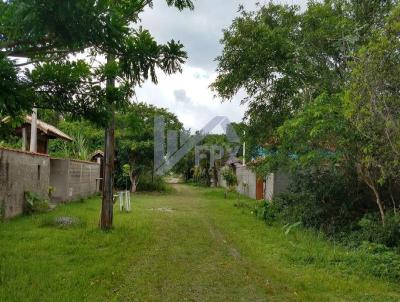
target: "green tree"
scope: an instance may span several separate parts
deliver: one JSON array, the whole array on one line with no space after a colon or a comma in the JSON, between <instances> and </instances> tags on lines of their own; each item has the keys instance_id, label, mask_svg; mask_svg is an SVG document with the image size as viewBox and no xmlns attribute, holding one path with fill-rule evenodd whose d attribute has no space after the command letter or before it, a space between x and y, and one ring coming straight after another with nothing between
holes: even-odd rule
<instances>
[{"instance_id":1,"label":"green tree","mask_svg":"<svg viewBox=\"0 0 400 302\"><path fill-rule=\"evenodd\" d=\"M70 118L60 119L57 125L58 128L70 136L75 139L72 143L59 140L51 140L49 144L49 154L53 156L64 157L72 157L72 158L88 160L89 155L98 150L102 150L104 146L104 130L94 123L86 120L71 120Z\"/></svg>"},{"instance_id":2,"label":"green tree","mask_svg":"<svg viewBox=\"0 0 400 302\"><path fill-rule=\"evenodd\" d=\"M19 87L28 87L12 97L2 97L1 102L2 113L14 114L20 109L27 109L32 106L52 108L62 111L68 111L79 117L83 115L99 122L106 127L105 138L105 156L104 187L101 220L101 228L107 229L112 227L113 215L114 125L115 110L127 104L136 86L149 79L157 83L156 68L170 74L181 70L181 65L187 57L182 45L172 40L164 45L157 44L148 31L136 26L141 12L147 7L153 5L151 0L116 1L106 0L84 0L66 1L61 3L45 0L14 0L1 3L0 16L0 75L7 80L7 89L12 91ZM167 0L168 5L181 9L194 7L190 0ZM24 75L19 77L20 67L29 64L34 65L33 71L25 70ZM24 58L24 62L15 62L12 57ZM76 58L78 54L85 56L85 60ZM29 85L25 85L22 79L27 79ZM34 95L27 99L25 95Z\"/></svg>"},{"instance_id":3,"label":"green tree","mask_svg":"<svg viewBox=\"0 0 400 302\"><path fill-rule=\"evenodd\" d=\"M143 103L135 104L129 106L124 113L118 113L116 119L116 138L118 154L118 161L120 165L128 164L130 168L129 175L131 186L131 192L135 192L141 176L150 174L153 181L154 153L154 120L155 116L163 116L168 130L182 130L182 124L175 115L163 108L158 108L154 106Z\"/></svg>"},{"instance_id":4,"label":"green tree","mask_svg":"<svg viewBox=\"0 0 400 302\"><path fill-rule=\"evenodd\" d=\"M380 211L382 222L385 223L385 203L382 197L382 190L388 189L391 202L395 212L397 207L398 199L392 188L400 185L400 176L399 172L400 164L400 94L398 77L400 72L400 43L398 38L400 33L400 6L398 6L391 15L384 29L376 31L374 39L359 51L358 58L353 67L350 85L346 97L346 101L348 118L353 122L354 126L360 134L360 139L362 143L362 148L357 168L361 179L366 183L373 193Z\"/></svg>"},{"instance_id":5,"label":"green tree","mask_svg":"<svg viewBox=\"0 0 400 302\"><path fill-rule=\"evenodd\" d=\"M271 3L261 6L254 12L241 10L241 14L224 33L222 41L224 48L221 56L217 58L218 64L218 76L212 86L215 92L225 100L229 100L240 91L244 91L246 95L242 101L249 104L246 114L247 133L255 140L251 145L255 154L258 146L266 144L276 133L276 129L323 93L334 94L343 92L351 70L349 65L354 59L357 51L371 35L372 31L382 27L382 21L397 1L371 1L341 0L326 0L322 2L309 1L306 10L302 11L298 6L280 5Z\"/></svg>"},{"instance_id":6,"label":"green tree","mask_svg":"<svg viewBox=\"0 0 400 302\"><path fill-rule=\"evenodd\" d=\"M257 156L257 149L261 146L267 149L268 156L258 162L257 169L261 175L285 166L296 171L307 170L315 177L316 187L319 179L317 171L336 171L330 176L341 177L347 191L351 189L354 176L359 178L373 191L383 224L386 200L391 199L396 209L395 191L391 193L390 187L398 187L398 151L399 145L398 102L399 44L398 1L325 0L320 2L310 0L304 12L295 6L270 4L261 6L254 12L242 11L240 15L224 33L222 41L224 48L222 55L218 58L218 76L212 87L219 96L229 100L239 91L244 90L247 96L242 100L250 105L246 115L246 131L251 137L252 155ZM336 198L327 194L321 194L324 201ZM322 181L317 191L324 193ZM333 193L339 190L325 190Z\"/></svg>"}]
</instances>

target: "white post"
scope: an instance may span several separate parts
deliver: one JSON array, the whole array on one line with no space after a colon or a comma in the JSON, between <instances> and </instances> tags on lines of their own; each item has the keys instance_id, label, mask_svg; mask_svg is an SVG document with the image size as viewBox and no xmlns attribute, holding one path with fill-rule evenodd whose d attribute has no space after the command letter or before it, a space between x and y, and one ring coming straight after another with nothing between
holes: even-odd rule
<instances>
[{"instance_id":1,"label":"white post","mask_svg":"<svg viewBox=\"0 0 400 302\"><path fill-rule=\"evenodd\" d=\"M126 204L125 208L127 212L130 212L131 210L130 192L131 191L125 191L125 195L126 199L124 200L126 200Z\"/></svg>"},{"instance_id":2,"label":"white post","mask_svg":"<svg viewBox=\"0 0 400 302\"><path fill-rule=\"evenodd\" d=\"M22 151L26 151L27 139L27 130L24 126L22 129Z\"/></svg>"},{"instance_id":3,"label":"white post","mask_svg":"<svg viewBox=\"0 0 400 302\"><path fill-rule=\"evenodd\" d=\"M31 129L30 146L30 152L37 152L37 110L38 109L34 108L33 109L31 120Z\"/></svg>"},{"instance_id":4,"label":"white post","mask_svg":"<svg viewBox=\"0 0 400 302\"><path fill-rule=\"evenodd\" d=\"M118 196L119 198L119 208L120 212L122 212L124 208L124 199L123 192L119 192Z\"/></svg>"},{"instance_id":5,"label":"white post","mask_svg":"<svg viewBox=\"0 0 400 302\"><path fill-rule=\"evenodd\" d=\"M246 143L244 139L243 146L243 166L246 166L246 157L245 159L246 153ZM245 140L245 137L246 133L244 130L243 134L244 132L244 136L243 136Z\"/></svg>"}]
</instances>

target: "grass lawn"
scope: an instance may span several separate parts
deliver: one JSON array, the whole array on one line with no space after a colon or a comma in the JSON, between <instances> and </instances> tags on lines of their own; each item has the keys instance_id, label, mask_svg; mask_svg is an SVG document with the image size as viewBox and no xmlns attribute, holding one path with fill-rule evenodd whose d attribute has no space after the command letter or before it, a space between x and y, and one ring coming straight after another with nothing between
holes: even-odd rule
<instances>
[{"instance_id":1,"label":"grass lawn","mask_svg":"<svg viewBox=\"0 0 400 302\"><path fill-rule=\"evenodd\" d=\"M162 195L156 194L140 194L133 197L133 213L115 213L115 230L105 233L98 230L100 199L96 198L59 207L51 213L19 218L0 224L0 301L263 301L400 301L400 288L398 284L379 279L364 271L362 255L336 247L313 234L298 229L286 236L280 227L268 227L262 222L234 207L235 198L224 199L222 190L197 188L179 185L174 193ZM59 216L71 216L79 218L81 223L73 227L62 229L51 224L52 219ZM342 259L355 259L355 265L348 266Z\"/></svg>"}]
</instances>

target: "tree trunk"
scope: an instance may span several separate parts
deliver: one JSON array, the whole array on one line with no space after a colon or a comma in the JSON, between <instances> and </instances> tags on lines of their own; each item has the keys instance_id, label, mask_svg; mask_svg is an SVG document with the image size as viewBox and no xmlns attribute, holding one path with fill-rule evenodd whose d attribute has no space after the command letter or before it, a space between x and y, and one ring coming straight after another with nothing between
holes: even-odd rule
<instances>
[{"instance_id":1,"label":"tree trunk","mask_svg":"<svg viewBox=\"0 0 400 302\"><path fill-rule=\"evenodd\" d=\"M113 216L114 192L113 188L114 184L114 167L115 145L115 105L113 104L113 100L111 100L111 119L105 131L105 147L104 158L103 187L102 206L100 224L101 229L106 230L112 228L113 222ZM111 88L115 86L115 79L110 77L107 81L107 88ZM112 56L108 56L107 61L113 60Z\"/></svg>"},{"instance_id":2,"label":"tree trunk","mask_svg":"<svg viewBox=\"0 0 400 302\"><path fill-rule=\"evenodd\" d=\"M130 174L131 188L130 192L133 193L135 193L137 190L138 181L138 177L139 176Z\"/></svg>"},{"instance_id":3,"label":"tree trunk","mask_svg":"<svg viewBox=\"0 0 400 302\"><path fill-rule=\"evenodd\" d=\"M106 130L105 139L104 171L103 192L102 204L101 221L101 227L103 230L110 229L113 223L113 187L114 157L114 113L111 123Z\"/></svg>"},{"instance_id":4,"label":"tree trunk","mask_svg":"<svg viewBox=\"0 0 400 302\"><path fill-rule=\"evenodd\" d=\"M377 189L376 189L374 185L370 186L370 187L374 193L376 200L376 202L378 206L380 213L382 224L384 227L385 225L385 214L382 202L380 196L380 195Z\"/></svg>"},{"instance_id":5,"label":"tree trunk","mask_svg":"<svg viewBox=\"0 0 400 302\"><path fill-rule=\"evenodd\" d=\"M396 201L394 197L392 186L392 182L390 180L389 182L389 186L390 200L391 198L394 213L395 217L397 214L397 210Z\"/></svg>"},{"instance_id":6,"label":"tree trunk","mask_svg":"<svg viewBox=\"0 0 400 302\"><path fill-rule=\"evenodd\" d=\"M364 172L363 168L359 167L359 169L358 169L360 173L362 178L367 185L372 191L375 196L375 200L377 205L378 206L381 218L382 225L385 226L385 213L384 209L379 192L374 182L369 173L370 172Z\"/></svg>"}]
</instances>

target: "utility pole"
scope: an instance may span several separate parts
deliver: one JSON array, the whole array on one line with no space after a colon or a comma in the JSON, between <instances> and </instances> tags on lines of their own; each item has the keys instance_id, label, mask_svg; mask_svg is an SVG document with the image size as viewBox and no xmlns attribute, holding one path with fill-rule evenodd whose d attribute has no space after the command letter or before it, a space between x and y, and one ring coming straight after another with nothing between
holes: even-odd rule
<instances>
[{"instance_id":1,"label":"utility pole","mask_svg":"<svg viewBox=\"0 0 400 302\"><path fill-rule=\"evenodd\" d=\"M243 131L243 166L246 166L246 157L245 159L246 153L246 144L245 139L246 131Z\"/></svg>"},{"instance_id":2,"label":"utility pole","mask_svg":"<svg viewBox=\"0 0 400 302\"><path fill-rule=\"evenodd\" d=\"M105 131L105 142L103 182L103 188L102 205L100 225L101 229L106 230L112 228L113 222L113 215L114 193L113 189L114 185L114 167L115 145L115 107L114 100L109 100L111 105L111 119L109 122ZM107 80L106 86L107 90L115 87L115 78L110 76ZM111 55L107 55L107 63L112 62L115 58ZM110 98L109 93L106 98Z\"/></svg>"},{"instance_id":3,"label":"utility pole","mask_svg":"<svg viewBox=\"0 0 400 302\"><path fill-rule=\"evenodd\" d=\"M31 119L31 127L30 146L30 152L38 153L37 152L37 108L33 108Z\"/></svg>"}]
</instances>

